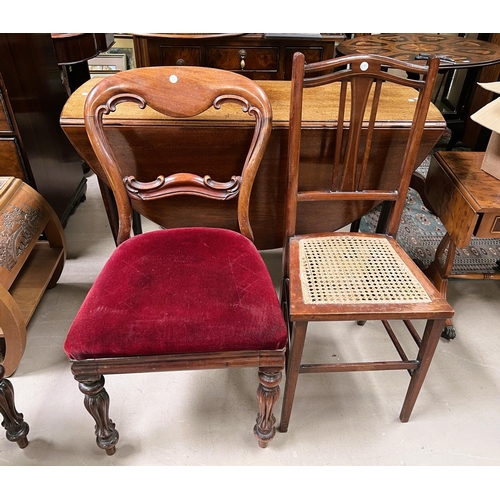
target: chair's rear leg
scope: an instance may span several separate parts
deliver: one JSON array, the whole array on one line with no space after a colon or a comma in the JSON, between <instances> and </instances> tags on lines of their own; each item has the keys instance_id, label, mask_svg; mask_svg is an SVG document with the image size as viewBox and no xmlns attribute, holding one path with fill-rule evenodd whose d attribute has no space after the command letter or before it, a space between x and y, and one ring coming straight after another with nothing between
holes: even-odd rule
<instances>
[{"instance_id":1,"label":"chair's rear leg","mask_svg":"<svg viewBox=\"0 0 500 500\"><path fill-rule=\"evenodd\" d=\"M289 347L290 351L288 357L285 387L283 399L280 426L280 432L287 432L297 383L301 362L308 322L300 322L295 324L293 333Z\"/></svg>"},{"instance_id":2,"label":"chair's rear leg","mask_svg":"<svg viewBox=\"0 0 500 500\"><path fill-rule=\"evenodd\" d=\"M19 413L15 407L13 384L7 379L3 379L4 371L3 366L0 365L0 411L3 417L2 425L6 431L6 436L9 441L16 442L20 448L24 448L29 444L27 437L29 430L28 424L24 421L23 414Z\"/></svg>"},{"instance_id":3,"label":"chair's rear leg","mask_svg":"<svg viewBox=\"0 0 500 500\"><path fill-rule=\"evenodd\" d=\"M274 415L274 409L280 393L279 384L282 378L282 369L267 369L259 368L259 387L257 393L259 401L259 411L254 429L254 433L257 438L261 448L266 448L275 435L276 431L275 426L276 419Z\"/></svg>"},{"instance_id":4,"label":"chair's rear leg","mask_svg":"<svg viewBox=\"0 0 500 500\"><path fill-rule=\"evenodd\" d=\"M439 340L445 324L445 319L427 320L421 344L417 358L419 362L419 367L412 372L411 379L403 405L400 415L401 422L408 422L423 383L429 368Z\"/></svg>"},{"instance_id":5,"label":"chair's rear leg","mask_svg":"<svg viewBox=\"0 0 500 500\"><path fill-rule=\"evenodd\" d=\"M97 444L100 448L105 450L109 456L115 453L119 435L115 428L115 424L109 419L109 396L104 388L105 378L101 375L96 378L82 377L77 378L81 392L85 394L84 405L96 422L95 429L96 440Z\"/></svg>"},{"instance_id":6,"label":"chair's rear leg","mask_svg":"<svg viewBox=\"0 0 500 500\"><path fill-rule=\"evenodd\" d=\"M291 341L290 337L290 333L292 329L293 325L290 320L289 311L289 279L287 278L282 281L281 290L281 298L280 300L282 313L285 320L287 326L288 336L288 342ZM285 366L288 366L289 351L288 347L285 352Z\"/></svg>"}]
</instances>

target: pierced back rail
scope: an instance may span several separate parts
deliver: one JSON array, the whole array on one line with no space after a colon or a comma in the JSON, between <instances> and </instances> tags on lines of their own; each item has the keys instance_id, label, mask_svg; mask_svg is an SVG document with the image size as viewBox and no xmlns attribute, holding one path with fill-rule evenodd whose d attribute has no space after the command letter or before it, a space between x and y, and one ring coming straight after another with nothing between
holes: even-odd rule
<instances>
[{"instance_id":1,"label":"pierced back rail","mask_svg":"<svg viewBox=\"0 0 500 500\"><path fill-rule=\"evenodd\" d=\"M439 59L431 57L425 66L416 65L381 56L371 55L346 56L306 65L303 54L295 53L293 62L288 153L289 163L288 168L287 209L285 238L295 235L298 203L325 202L364 203L368 210L380 202L389 202L391 207L385 232L394 236L397 231L412 173L416 167L416 161L439 64ZM340 85L338 116L333 118L336 122L333 154L331 160L331 174L330 185L317 189L302 188L299 184L302 109L308 88L332 84ZM392 180L392 189L384 188L382 167L385 162L370 157L373 138L380 124L377 119L381 93L387 83L401 85L414 88L418 91L414 114L405 149L400 164L399 179ZM410 79L393 72L389 68L425 76L423 80Z\"/></svg>"}]
</instances>

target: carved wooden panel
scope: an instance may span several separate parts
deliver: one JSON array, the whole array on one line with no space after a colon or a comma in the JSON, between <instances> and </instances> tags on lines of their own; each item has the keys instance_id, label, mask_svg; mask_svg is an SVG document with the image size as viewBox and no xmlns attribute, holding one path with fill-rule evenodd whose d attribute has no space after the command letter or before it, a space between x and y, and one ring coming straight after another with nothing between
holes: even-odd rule
<instances>
[{"instance_id":1,"label":"carved wooden panel","mask_svg":"<svg viewBox=\"0 0 500 500\"><path fill-rule=\"evenodd\" d=\"M19 259L30 245L34 238L39 236L42 215L41 211L27 206L22 207L12 204L3 212L0 222L0 267L3 267L10 271L17 263Z\"/></svg>"},{"instance_id":2,"label":"carved wooden panel","mask_svg":"<svg viewBox=\"0 0 500 500\"><path fill-rule=\"evenodd\" d=\"M0 284L8 290L38 239L49 219L49 215L46 210L30 197L29 188L17 179L5 177L0 177L3 184L0 188Z\"/></svg>"}]
</instances>

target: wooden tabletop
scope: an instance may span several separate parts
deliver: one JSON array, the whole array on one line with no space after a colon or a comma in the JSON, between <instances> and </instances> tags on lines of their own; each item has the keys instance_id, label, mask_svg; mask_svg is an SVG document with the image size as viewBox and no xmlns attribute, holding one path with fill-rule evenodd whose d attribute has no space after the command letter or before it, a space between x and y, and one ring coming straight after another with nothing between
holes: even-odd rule
<instances>
[{"instance_id":1,"label":"wooden tabletop","mask_svg":"<svg viewBox=\"0 0 500 500\"><path fill-rule=\"evenodd\" d=\"M443 159L442 164L446 166L447 171L476 212L480 213L499 212L500 208L500 181L491 175L481 169L485 153L481 152L455 151L451 152L441 151L436 155Z\"/></svg>"},{"instance_id":2,"label":"wooden tabletop","mask_svg":"<svg viewBox=\"0 0 500 500\"><path fill-rule=\"evenodd\" d=\"M413 116L415 105L415 98L419 95L415 89L407 89L388 83L383 89L381 96L381 102L377 123L379 127L393 127L404 126L409 127ZM325 126L337 126L332 117L337 116L338 95L340 84L336 84L328 87L313 88L304 90L304 100L307 104L303 111L303 128L321 128ZM273 110L273 128L288 128L291 85L290 81L277 81L263 80L257 82L268 96L271 102ZM71 95L61 113L61 125L65 126L78 125L83 125L83 110L86 97L90 91L102 78L93 78L85 83ZM127 119L144 120L148 125L174 123L178 121L159 114L147 107L143 110L139 109L137 105L130 103L124 103L118 107L112 117L104 117L111 123L118 123L123 124ZM211 110L187 120L183 120L184 124L191 122L223 122L225 126L240 126L254 119L241 113L240 109L235 105L222 115L219 111ZM427 119L426 128L444 128L444 117L435 106L431 105ZM367 118L371 109L367 108Z\"/></svg>"},{"instance_id":3,"label":"wooden tabletop","mask_svg":"<svg viewBox=\"0 0 500 500\"><path fill-rule=\"evenodd\" d=\"M52 40L54 45L57 60L59 65L69 65L81 62L86 61L111 48L114 43L114 35L109 33L51 33Z\"/></svg>"},{"instance_id":4,"label":"wooden tabletop","mask_svg":"<svg viewBox=\"0 0 500 500\"><path fill-rule=\"evenodd\" d=\"M444 68L455 69L486 66L500 63L500 46L489 42L461 37L454 35L397 33L395 34L378 34L352 38L339 44L336 51L339 55L362 54L378 54L418 64L425 64L425 59L419 60L414 58L420 54L432 54L448 58L453 61L441 60L440 66Z\"/></svg>"}]
</instances>

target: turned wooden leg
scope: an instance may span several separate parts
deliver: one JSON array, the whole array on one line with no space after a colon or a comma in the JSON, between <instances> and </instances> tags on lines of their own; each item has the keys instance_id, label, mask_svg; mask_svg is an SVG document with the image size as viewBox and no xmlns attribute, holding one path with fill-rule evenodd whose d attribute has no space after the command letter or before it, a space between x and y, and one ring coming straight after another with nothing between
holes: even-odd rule
<instances>
[{"instance_id":1,"label":"turned wooden leg","mask_svg":"<svg viewBox=\"0 0 500 500\"><path fill-rule=\"evenodd\" d=\"M403 405L400 415L400 422L408 422L412 411L429 368L439 340L445 324L445 319L439 319L435 320L428 320L426 324L424 333L417 358L419 362L419 367L412 372L411 379Z\"/></svg>"},{"instance_id":2,"label":"turned wooden leg","mask_svg":"<svg viewBox=\"0 0 500 500\"><path fill-rule=\"evenodd\" d=\"M23 415L16 410L14 399L14 392L12 384L8 379L4 379L4 367L0 365L0 411L3 417L2 425L6 431L6 436L9 441L16 442L20 448L25 448L28 444L27 435L29 431L29 426L24 420Z\"/></svg>"},{"instance_id":3,"label":"turned wooden leg","mask_svg":"<svg viewBox=\"0 0 500 500\"><path fill-rule=\"evenodd\" d=\"M95 429L96 440L97 444L100 448L105 450L108 455L112 455L115 453L119 435L115 428L115 424L109 419L109 396L104 388L105 377L101 376L96 380L89 379L81 380L77 379L79 382L79 388L84 395L85 393L84 403L85 407L92 416L96 422Z\"/></svg>"},{"instance_id":4,"label":"turned wooden leg","mask_svg":"<svg viewBox=\"0 0 500 500\"><path fill-rule=\"evenodd\" d=\"M275 435L276 431L275 426L276 419L274 415L274 409L280 393L279 384L282 378L282 374L281 370L259 369L259 377L260 383L257 393L259 401L259 411L254 429L254 433L257 438L261 448L266 448Z\"/></svg>"}]
</instances>

